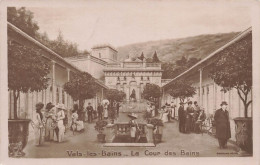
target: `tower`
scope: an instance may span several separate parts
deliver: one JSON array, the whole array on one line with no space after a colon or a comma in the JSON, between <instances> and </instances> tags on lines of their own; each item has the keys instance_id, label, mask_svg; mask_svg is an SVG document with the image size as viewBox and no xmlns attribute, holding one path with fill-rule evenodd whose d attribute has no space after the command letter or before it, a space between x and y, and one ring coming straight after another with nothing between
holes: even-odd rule
<instances>
[{"instance_id":1,"label":"tower","mask_svg":"<svg viewBox=\"0 0 260 165\"><path fill-rule=\"evenodd\" d=\"M91 55L95 57L103 60L109 63L112 63L117 62L117 50L111 46L109 45L97 45L92 48L92 53Z\"/></svg>"}]
</instances>

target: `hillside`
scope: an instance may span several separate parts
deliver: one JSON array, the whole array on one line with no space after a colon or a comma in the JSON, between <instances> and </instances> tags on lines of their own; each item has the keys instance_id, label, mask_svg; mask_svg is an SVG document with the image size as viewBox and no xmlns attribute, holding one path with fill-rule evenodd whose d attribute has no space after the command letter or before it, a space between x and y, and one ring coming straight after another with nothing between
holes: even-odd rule
<instances>
[{"instance_id":1,"label":"hillside","mask_svg":"<svg viewBox=\"0 0 260 165\"><path fill-rule=\"evenodd\" d=\"M192 57L201 58L201 59L205 57L209 54L229 41L239 33L237 32L230 32L232 33L210 34L202 35L191 37L176 39L171 39L155 41L151 41L142 43L137 43L120 47L117 48L118 52L119 60L121 61L129 55L132 57L140 56L143 51L146 58L152 56L155 50L156 51L160 60L164 62L168 61L170 62L174 62L182 56L188 58Z\"/></svg>"}]
</instances>

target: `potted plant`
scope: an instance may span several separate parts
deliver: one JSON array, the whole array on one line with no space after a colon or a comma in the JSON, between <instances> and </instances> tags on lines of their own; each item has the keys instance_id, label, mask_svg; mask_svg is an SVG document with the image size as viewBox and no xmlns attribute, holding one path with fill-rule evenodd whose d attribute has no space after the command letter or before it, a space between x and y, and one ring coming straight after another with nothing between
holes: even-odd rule
<instances>
[{"instance_id":1,"label":"potted plant","mask_svg":"<svg viewBox=\"0 0 260 165\"><path fill-rule=\"evenodd\" d=\"M239 41L222 51L219 57L215 63L211 72L210 76L214 81L218 85L222 87L224 92L225 92L234 88L236 89L239 97L244 105L244 117L238 117L234 119L236 126L235 128L236 134L235 136L237 145L240 147L241 151L245 151L250 154L252 153L252 117L248 117L248 108L252 101L249 97L250 93L252 89L252 33L250 32L249 34Z\"/></svg>"},{"instance_id":2,"label":"potted plant","mask_svg":"<svg viewBox=\"0 0 260 165\"><path fill-rule=\"evenodd\" d=\"M8 121L8 126L9 148L9 156L13 156L17 157L25 155L24 154L23 150L26 145L28 140L29 130L29 125L30 119L22 119L18 116L17 107L17 102L19 98L21 92L25 93L28 92L40 91L48 87L48 80L47 76L49 72L50 67L46 61L39 52L41 51L35 49L24 46L8 40L8 91L12 92L13 102L13 109L10 110L13 112Z\"/></svg>"},{"instance_id":3,"label":"potted plant","mask_svg":"<svg viewBox=\"0 0 260 165\"><path fill-rule=\"evenodd\" d=\"M103 133L104 129L104 127L109 123L107 121L101 120L99 121L97 121L95 126L95 130L99 131L98 132L97 138L99 142L104 143L105 141L105 134Z\"/></svg>"},{"instance_id":4,"label":"potted plant","mask_svg":"<svg viewBox=\"0 0 260 165\"><path fill-rule=\"evenodd\" d=\"M149 124L152 124L154 127L154 133L153 135L154 139L154 143L156 144L160 142L161 142L163 131L163 123L161 119L153 118L152 117L149 121Z\"/></svg>"}]
</instances>

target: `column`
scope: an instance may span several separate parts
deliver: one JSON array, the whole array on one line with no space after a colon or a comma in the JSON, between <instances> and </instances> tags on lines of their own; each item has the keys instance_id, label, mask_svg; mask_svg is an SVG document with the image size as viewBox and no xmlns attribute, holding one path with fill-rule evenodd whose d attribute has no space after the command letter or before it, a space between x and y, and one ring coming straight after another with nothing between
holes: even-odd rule
<instances>
[{"instance_id":1,"label":"column","mask_svg":"<svg viewBox=\"0 0 260 165\"><path fill-rule=\"evenodd\" d=\"M69 96L66 92L65 94L65 103L67 108L69 108ZM67 80L69 83L70 79L70 70L71 69L67 68Z\"/></svg>"},{"instance_id":2,"label":"column","mask_svg":"<svg viewBox=\"0 0 260 165\"><path fill-rule=\"evenodd\" d=\"M55 63L57 62L53 61L52 62L52 102L55 106L56 102L56 87L55 72Z\"/></svg>"},{"instance_id":3,"label":"column","mask_svg":"<svg viewBox=\"0 0 260 165\"><path fill-rule=\"evenodd\" d=\"M203 75L202 70L204 69L200 68L199 70L200 74L200 85L199 83L200 87L200 95L199 96L200 100L199 103L200 101L200 106L202 106L203 95L202 94L202 73Z\"/></svg>"}]
</instances>

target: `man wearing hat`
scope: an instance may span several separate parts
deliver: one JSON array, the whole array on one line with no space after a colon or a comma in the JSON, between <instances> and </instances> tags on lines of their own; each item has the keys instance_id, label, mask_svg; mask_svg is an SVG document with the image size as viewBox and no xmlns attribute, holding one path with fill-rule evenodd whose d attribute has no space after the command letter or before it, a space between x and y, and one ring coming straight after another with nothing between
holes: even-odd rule
<instances>
[{"instance_id":1,"label":"man wearing hat","mask_svg":"<svg viewBox=\"0 0 260 165\"><path fill-rule=\"evenodd\" d=\"M56 107L58 112L57 113L56 115L57 129L55 130L56 134L54 134L54 140L60 142L62 142L64 139L65 127L63 121L64 117L65 119L65 114L64 112L65 108L64 104L58 104Z\"/></svg>"},{"instance_id":2,"label":"man wearing hat","mask_svg":"<svg viewBox=\"0 0 260 165\"><path fill-rule=\"evenodd\" d=\"M221 105L220 103L221 108L215 111L214 119L216 124L216 136L218 139L220 149L228 147L227 146L227 141L231 136L230 125L229 118L229 114L227 110L227 105L228 105L226 101L222 101Z\"/></svg>"},{"instance_id":3,"label":"man wearing hat","mask_svg":"<svg viewBox=\"0 0 260 165\"><path fill-rule=\"evenodd\" d=\"M178 110L179 125L179 132L184 133L185 133L185 124L186 114L184 110L184 103L182 102L180 102L180 106Z\"/></svg>"}]
</instances>

